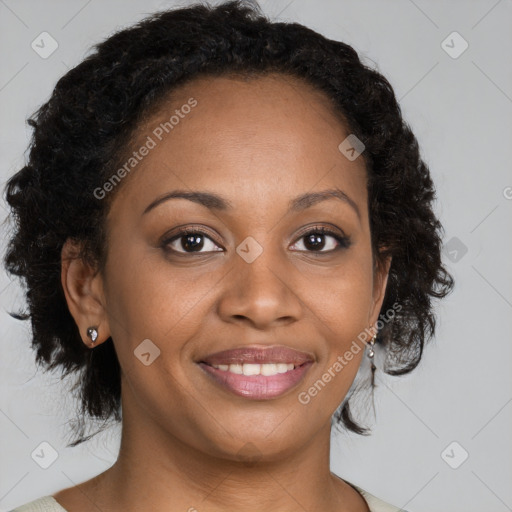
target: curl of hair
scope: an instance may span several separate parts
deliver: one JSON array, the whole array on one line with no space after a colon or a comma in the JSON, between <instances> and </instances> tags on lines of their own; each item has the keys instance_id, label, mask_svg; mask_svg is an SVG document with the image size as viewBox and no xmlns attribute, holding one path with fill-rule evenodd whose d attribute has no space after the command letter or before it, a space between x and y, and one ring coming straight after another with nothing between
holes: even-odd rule
<instances>
[{"instance_id":1,"label":"curl of hair","mask_svg":"<svg viewBox=\"0 0 512 512\"><path fill-rule=\"evenodd\" d=\"M412 371L421 359L425 342L434 335L435 321L431 298L442 298L452 290L454 281L441 262L442 226L433 211L435 192L427 165L421 159L416 138L404 120L390 83L381 74L362 63L353 47L327 38L297 23L272 22L264 16L256 2L231 1L214 7L202 4L156 13L131 27L118 32L94 47L89 56L59 80L49 100L27 121L33 130L27 164L7 181L5 193L14 227L4 260L7 271L23 279L28 312L12 316L30 319L37 362L49 369L62 367L64 376L72 372L81 372L76 384L79 391L82 415L104 420L120 420L120 367L111 338L93 350L86 348L67 306L61 283L61 250L67 238L81 243L81 257L102 270L107 252L105 220L114 193L99 201L92 192L106 182L121 159L139 123L147 116L179 85L200 76L236 75L251 78L274 72L303 80L325 94L347 128L365 144L364 158L367 170L369 214L375 265L381 265L389 255L392 259L382 311L386 312L397 302L402 309L379 331L377 342L386 348L386 373L398 375ZM349 429L360 434L368 433L351 416L348 401L335 418ZM83 421L78 437L71 447L85 441Z\"/></svg>"}]
</instances>

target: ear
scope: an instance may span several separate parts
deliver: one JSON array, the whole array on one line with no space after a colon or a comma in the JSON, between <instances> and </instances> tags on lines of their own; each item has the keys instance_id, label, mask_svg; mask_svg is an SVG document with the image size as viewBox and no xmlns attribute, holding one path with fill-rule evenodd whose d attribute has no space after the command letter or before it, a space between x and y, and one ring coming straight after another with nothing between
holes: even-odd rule
<instances>
[{"instance_id":1,"label":"ear","mask_svg":"<svg viewBox=\"0 0 512 512\"><path fill-rule=\"evenodd\" d=\"M69 239L64 243L61 253L61 282L69 310L77 325L84 344L90 347L99 345L110 337L110 329L104 305L103 282L101 274L87 262L79 256L80 244ZM98 332L98 336L94 344L87 334L88 327L95 327Z\"/></svg>"},{"instance_id":2,"label":"ear","mask_svg":"<svg viewBox=\"0 0 512 512\"><path fill-rule=\"evenodd\" d=\"M392 257L388 256L382 264L376 266L374 270L373 295L372 296L372 306L370 310L370 325L374 327L377 322L385 295L386 289Z\"/></svg>"}]
</instances>

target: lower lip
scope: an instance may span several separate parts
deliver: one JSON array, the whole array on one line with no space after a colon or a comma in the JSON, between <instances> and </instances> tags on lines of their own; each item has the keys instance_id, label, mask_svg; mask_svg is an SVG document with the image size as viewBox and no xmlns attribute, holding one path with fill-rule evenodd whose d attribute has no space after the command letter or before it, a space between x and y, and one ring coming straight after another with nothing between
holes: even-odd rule
<instances>
[{"instance_id":1,"label":"lower lip","mask_svg":"<svg viewBox=\"0 0 512 512\"><path fill-rule=\"evenodd\" d=\"M248 376L218 369L203 363L198 365L224 387L236 395L251 399L262 400L275 398L282 395L296 386L303 378L305 374L313 363L308 362L300 366L289 371L271 376L266 376L258 375Z\"/></svg>"}]
</instances>

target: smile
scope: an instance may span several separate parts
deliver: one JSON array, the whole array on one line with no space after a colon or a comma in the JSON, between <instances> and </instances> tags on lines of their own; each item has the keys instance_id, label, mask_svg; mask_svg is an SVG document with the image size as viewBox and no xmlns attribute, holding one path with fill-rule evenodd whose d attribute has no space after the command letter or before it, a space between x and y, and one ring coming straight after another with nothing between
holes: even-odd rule
<instances>
[{"instance_id":1,"label":"smile","mask_svg":"<svg viewBox=\"0 0 512 512\"><path fill-rule=\"evenodd\" d=\"M292 363L276 363L258 364L246 363L248 364L210 365L222 371L228 371L232 373L246 376L255 375L271 376L284 373L294 369L295 365Z\"/></svg>"},{"instance_id":2,"label":"smile","mask_svg":"<svg viewBox=\"0 0 512 512\"><path fill-rule=\"evenodd\" d=\"M256 400L266 400L276 398L288 392L298 386L313 363L309 361L297 366L292 363L241 364L219 365L212 365L202 362L198 364L211 379L223 389L238 396Z\"/></svg>"}]
</instances>

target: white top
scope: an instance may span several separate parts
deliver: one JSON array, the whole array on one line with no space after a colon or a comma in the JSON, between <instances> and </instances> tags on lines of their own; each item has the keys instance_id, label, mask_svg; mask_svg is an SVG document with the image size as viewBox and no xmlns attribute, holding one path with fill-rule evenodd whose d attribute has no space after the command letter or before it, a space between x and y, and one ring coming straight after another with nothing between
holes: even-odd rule
<instances>
[{"instance_id":1,"label":"white top","mask_svg":"<svg viewBox=\"0 0 512 512\"><path fill-rule=\"evenodd\" d=\"M68 512L51 496L45 496L14 509L9 512ZM366 501L371 512L408 512L383 501L357 486L350 484L357 490L358 490L365 500Z\"/></svg>"}]
</instances>

